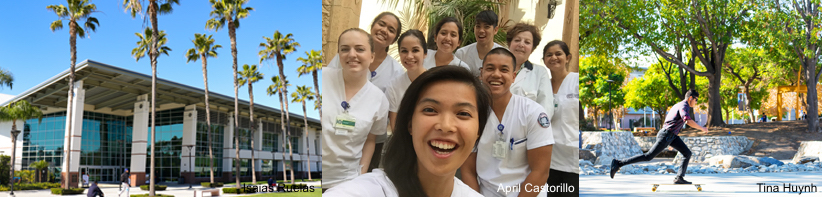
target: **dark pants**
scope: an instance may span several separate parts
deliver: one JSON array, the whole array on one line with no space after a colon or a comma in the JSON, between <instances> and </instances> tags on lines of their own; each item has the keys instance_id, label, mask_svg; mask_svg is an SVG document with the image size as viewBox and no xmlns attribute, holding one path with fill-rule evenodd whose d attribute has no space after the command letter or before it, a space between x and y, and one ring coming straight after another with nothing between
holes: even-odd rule
<instances>
[{"instance_id":1,"label":"dark pants","mask_svg":"<svg viewBox=\"0 0 822 197\"><path fill-rule=\"evenodd\" d=\"M687 167L689 161L691 157L692 153L680 137L666 130L663 130L658 134L656 143L651 147L649 151L644 154L635 156L630 158L626 160L618 160L618 164L621 166L627 165L638 162L647 161L651 160L662 151L669 146L670 146L679 152L684 156L682 163L678 172L678 177L684 177Z\"/></svg>"},{"instance_id":2,"label":"dark pants","mask_svg":"<svg viewBox=\"0 0 822 197\"><path fill-rule=\"evenodd\" d=\"M571 196L575 197L579 196L579 174L550 169L550 175L546 183L550 186L559 186L563 183L567 184L568 191L573 185L574 191L572 192L568 192L550 193L549 196Z\"/></svg>"}]
</instances>

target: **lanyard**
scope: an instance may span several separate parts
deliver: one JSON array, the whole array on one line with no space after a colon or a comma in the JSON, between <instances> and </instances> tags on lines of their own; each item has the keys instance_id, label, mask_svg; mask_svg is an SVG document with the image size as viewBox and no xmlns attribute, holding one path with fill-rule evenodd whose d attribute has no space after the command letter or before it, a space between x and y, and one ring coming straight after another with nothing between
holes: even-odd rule
<instances>
[{"instance_id":1,"label":"lanyard","mask_svg":"<svg viewBox=\"0 0 822 197\"><path fill-rule=\"evenodd\" d=\"M342 101L341 105L343 108L345 113L347 113L349 108L350 108L350 104L346 101Z\"/></svg>"}]
</instances>

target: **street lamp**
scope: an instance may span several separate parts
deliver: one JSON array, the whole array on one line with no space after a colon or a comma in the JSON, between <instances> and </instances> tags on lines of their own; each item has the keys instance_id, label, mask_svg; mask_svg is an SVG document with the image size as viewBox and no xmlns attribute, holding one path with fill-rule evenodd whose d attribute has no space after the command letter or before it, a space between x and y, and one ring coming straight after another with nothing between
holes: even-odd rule
<instances>
[{"instance_id":1,"label":"street lamp","mask_svg":"<svg viewBox=\"0 0 822 197\"><path fill-rule=\"evenodd\" d=\"M13 147L12 149L11 164L11 187L9 196L14 196L14 168L15 168L14 164L16 153L16 139L18 135L21 131L17 130L13 130L11 131Z\"/></svg>"},{"instance_id":2,"label":"street lamp","mask_svg":"<svg viewBox=\"0 0 822 197\"><path fill-rule=\"evenodd\" d=\"M193 173L192 169L192 165L191 152L193 151L191 151L194 146L195 145L185 145L189 150L189 161L190 159L189 166L189 173ZM193 180L194 175L193 177L192 175L192 180L188 180L189 184L189 189L192 189L192 185L191 183Z\"/></svg>"},{"instance_id":3,"label":"street lamp","mask_svg":"<svg viewBox=\"0 0 822 197\"><path fill-rule=\"evenodd\" d=\"M610 83L614 82L615 81L609 79L605 81L609 83L608 88L609 86L609 115L610 113L609 120L609 130L612 130L612 125L614 121L613 120L613 111L612 106L611 93L612 95L611 90L612 88Z\"/></svg>"}]
</instances>

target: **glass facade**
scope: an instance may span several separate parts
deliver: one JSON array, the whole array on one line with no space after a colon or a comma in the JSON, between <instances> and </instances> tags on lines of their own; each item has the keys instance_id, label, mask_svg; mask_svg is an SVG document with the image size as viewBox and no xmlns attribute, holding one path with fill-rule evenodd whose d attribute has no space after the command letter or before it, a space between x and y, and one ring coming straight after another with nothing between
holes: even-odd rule
<instances>
[{"instance_id":1,"label":"glass facade","mask_svg":"<svg viewBox=\"0 0 822 197\"><path fill-rule=\"evenodd\" d=\"M251 166L250 159L240 159L241 162L240 167L240 173L241 177L250 176L251 176L251 171L250 173ZM236 159L232 159L232 166L235 166L236 164ZM232 169L232 176L236 176L236 170L235 172L233 167Z\"/></svg>"},{"instance_id":2,"label":"glass facade","mask_svg":"<svg viewBox=\"0 0 822 197\"><path fill-rule=\"evenodd\" d=\"M182 146L184 108L178 108L176 109L167 110L157 112L155 124L156 125L155 134L156 141L155 150L155 175L162 181L174 182L180 177L180 173ZM151 128L149 124L147 135L148 143L147 142L146 173L150 172L150 159L152 154L151 149Z\"/></svg>"},{"instance_id":3,"label":"glass facade","mask_svg":"<svg viewBox=\"0 0 822 197\"><path fill-rule=\"evenodd\" d=\"M275 131L264 131L263 133L263 137L262 142L263 140L263 145L262 150L271 152L279 149L279 142L278 144L279 136Z\"/></svg>"},{"instance_id":4,"label":"glass facade","mask_svg":"<svg viewBox=\"0 0 822 197\"><path fill-rule=\"evenodd\" d=\"M300 137L290 137L291 144L293 151L294 154L299 154L300 152L300 147L299 145Z\"/></svg>"},{"instance_id":5,"label":"glass facade","mask_svg":"<svg viewBox=\"0 0 822 197\"><path fill-rule=\"evenodd\" d=\"M208 142L208 137L207 124L204 122L198 122L197 131L197 137L195 169L194 169L196 177L210 177L209 165ZM212 123L211 128L212 135L211 142L212 147L213 165L214 177L222 177L223 138L223 134L225 126L224 125Z\"/></svg>"},{"instance_id":6,"label":"glass facade","mask_svg":"<svg viewBox=\"0 0 822 197\"><path fill-rule=\"evenodd\" d=\"M270 176L275 174L276 172L276 164L277 162L273 160L262 160L261 173L264 176Z\"/></svg>"},{"instance_id":7,"label":"glass facade","mask_svg":"<svg viewBox=\"0 0 822 197\"><path fill-rule=\"evenodd\" d=\"M120 116L91 112L84 112L83 116L81 153L80 162L80 169L81 173L88 173L90 181L113 182L117 181L117 172L123 172L130 164L131 156L132 123L133 117Z\"/></svg>"},{"instance_id":8,"label":"glass facade","mask_svg":"<svg viewBox=\"0 0 822 197\"><path fill-rule=\"evenodd\" d=\"M42 120L32 119L26 120L25 125L18 125L18 128L23 127L22 138L23 138L22 149L22 167L27 170L34 170L28 167L31 163L38 161L43 160L49 163L49 167L48 172L54 175L57 180L59 180L63 156L64 139L66 122L65 117L66 112L57 112L59 113L44 114Z\"/></svg>"}]
</instances>

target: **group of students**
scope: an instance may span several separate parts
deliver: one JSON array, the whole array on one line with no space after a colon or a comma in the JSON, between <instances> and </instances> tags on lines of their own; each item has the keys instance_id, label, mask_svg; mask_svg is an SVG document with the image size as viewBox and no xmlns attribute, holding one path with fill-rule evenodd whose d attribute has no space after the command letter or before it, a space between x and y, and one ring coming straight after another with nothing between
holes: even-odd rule
<instances>
[{"instance_id":1,"label":"group of students","mask_svg":"<svg viewBox=\"0 0 822 197\"><path fill-rule=\"evenodd\" d=\"M578 73L569 72L567 66L572 57L568 46L560 40L550 41L543 49L543 65L532 63L527 60L541 40L540 31L533 25L518 22L507 33L507 48L492 41L499 28L497 13L487 10L476 15L476 24L473 28L477 42L457 49L463 39L463 25L454 17L445 17L434 26L436 49L426 49L426 39L421 31L413 29L400 33L402 25L398 17L390 12L381 13L372 21L370 33L358 28L349 29L339 35L337 56L322 71L324 96L322 121L323 193L332 196L519 196L546 196L543 185L559 185L563 183L578 188L578 107L579 103ZM388 47L394 43L398 45L400 62L387 55Z\"/></svg>"}]
</instances>

